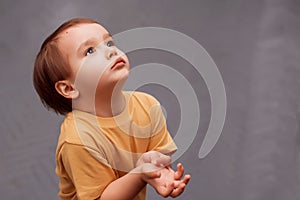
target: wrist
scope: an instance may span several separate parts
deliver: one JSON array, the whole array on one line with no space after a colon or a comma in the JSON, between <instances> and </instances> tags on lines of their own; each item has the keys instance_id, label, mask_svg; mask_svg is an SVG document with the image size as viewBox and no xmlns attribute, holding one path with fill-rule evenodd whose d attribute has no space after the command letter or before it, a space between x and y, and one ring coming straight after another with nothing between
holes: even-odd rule
<instances>
[{"instance_id":1,"label":"wrist","mask_svg":"<svg viewBox=\"0 0 300 200\"><path fill-rule=\"evenodd\" d=\"M160 168L150 163L144 163L140 165L133 169L130 173L136 174L140 179L142 182L149 183L147 182L151 179L160 177L160 171L159 173Z\"/></svg>"},{"instance_id":2,"label":"wrist","mask_svg":"<svg viewBox=\"0 0 300 200\"><path fill-rule=\"evenodd\" d=\"M145 171L144 173L143 168L142 164L136 167L128 173L132 175L132 176L136 176L138 181L139 181L139 184L147 184L146 178L145 175Z\"/></svg>"}]
</instances>

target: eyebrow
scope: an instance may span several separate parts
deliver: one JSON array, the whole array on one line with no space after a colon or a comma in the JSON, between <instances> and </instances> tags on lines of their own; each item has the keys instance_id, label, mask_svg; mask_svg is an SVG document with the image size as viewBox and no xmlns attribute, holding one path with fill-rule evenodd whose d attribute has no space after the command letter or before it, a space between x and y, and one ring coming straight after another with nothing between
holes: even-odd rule
<instances>
[{"instance_id":1,"label":"eyebrow","mask_svg":"<svg viewBox=\"0 0 300 200\"><path fill-rule=\"evenodd\" d=\"M85 47L97 44L99 40L99 38L93 37L91 38L90 38L84 42L80 44L80 45L77 50L78 53L81 53ZM104 41L108 38L112 38L112 37L109 33L105 33L102 38L103 42Z\"/></svg>"}]
</instances>

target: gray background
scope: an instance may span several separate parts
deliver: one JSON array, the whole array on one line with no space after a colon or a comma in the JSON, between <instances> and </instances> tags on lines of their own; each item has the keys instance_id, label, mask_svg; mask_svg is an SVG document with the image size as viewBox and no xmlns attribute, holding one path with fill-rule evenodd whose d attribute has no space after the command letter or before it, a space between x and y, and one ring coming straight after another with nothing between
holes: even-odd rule
<instances>
[{"instance_id":1,"label":"gray background","mask_svg":"<svg viewBox=\"0 0 300 200\"><path fill-rule=\"evenodd\" d=\"M173 54L156 50L144 50L128 53L132 67L145 63L154 62L166 64L180 71L191 83L197 93L201 110L201 119L198 134L188 150L177 162L183 162L187 172L192 175L192 179L184 194L177 199L230 200L293 200L300 199L299 165L300 161L299 153L300 141L299 133L300 61L300 0L205 0L181 1L177 0L147 1L128 0L106 1L102 0L74 1L0 0L0 24L1 30L0 45L1 57L0 92L1 96L0 107L1 126L0 153L0 199L57 199L57 178L55 174L55 151L60 122L63 118L45 110L42 106L32 86L32 73L34 58L44 38L64 21L74 17L88 17L98 20L113 34L137 27L150 26L170 28L186 34L198 41L209 53L216 63L223 77L227 94L228 106L226 122L221 137L212 152L203 160L198 159L198 152L208 126L210 117L210 102L207 88L202 79L185 60ZM162 103L168 114L167 122L172 136L176 134L180 117L180 109L172 91L158 85L152 84L143 86L139 90L146 91L157 97ZM150 189L148 195L148 199L161 199Z\"/></svg>"}]
</instances>

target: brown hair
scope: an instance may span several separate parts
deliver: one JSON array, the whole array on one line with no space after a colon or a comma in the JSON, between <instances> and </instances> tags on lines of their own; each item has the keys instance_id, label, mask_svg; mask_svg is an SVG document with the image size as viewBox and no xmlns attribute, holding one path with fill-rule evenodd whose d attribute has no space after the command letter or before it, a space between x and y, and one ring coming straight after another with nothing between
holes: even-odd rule
<instances>
[{"instance_id":1,"label":"brown hair","mask_svg":"<svg viewBox=\"0 0 300 200\"><path fill-rule=\"evenodd\" d=\"M86 18L74 18L64 23L59 27L49 36L46 39L43 43L39 52L36 57L34 66L33 79L34 86L43 104L48 110L52 109L56 112L64 115L71 111L72 111L72 104L71 100L64 97L57 92L55 88L55 83L60 80L63 80L67 78L71 75L71 72L69 64L59 49L57 44L59 34L69 28L79 24L92 23L97 23L99 22Z\"/></svg>"}]
</instances>

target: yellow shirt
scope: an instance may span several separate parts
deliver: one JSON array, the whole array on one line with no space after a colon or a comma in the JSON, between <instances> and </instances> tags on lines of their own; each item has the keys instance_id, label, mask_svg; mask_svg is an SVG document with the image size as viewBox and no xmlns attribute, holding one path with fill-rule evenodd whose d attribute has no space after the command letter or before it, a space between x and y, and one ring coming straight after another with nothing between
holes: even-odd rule
<instances>
[{"instance_id":1,"label":"yellow shirt","mask_svg":"<svg viewBox=\"0 0 300 200\"><path fill-rule=\"evenodd\" d=\"M166 122L162 112L158 101L153 97L147 94L139 92L123 92L126 100L126 107L122 113L112 118L103 118L84 112L77 110L70 112L66 117L62 123L56 154L56 173L60 179L59 188L59 198L66 200L74 200L78 199L83 200L89 200L99 198L108 184L124 175L134 168L136 162L141 154L152 150L159 151L165 154L174 152L177 149L166 127ZM146 195L146 187L136 196L135 200L144 200Z\"/></svg>"}]
</instances>

